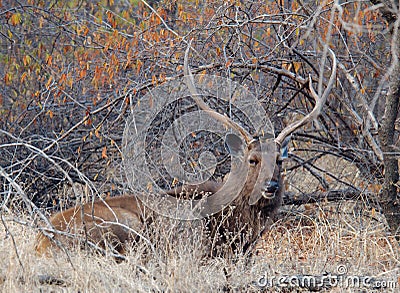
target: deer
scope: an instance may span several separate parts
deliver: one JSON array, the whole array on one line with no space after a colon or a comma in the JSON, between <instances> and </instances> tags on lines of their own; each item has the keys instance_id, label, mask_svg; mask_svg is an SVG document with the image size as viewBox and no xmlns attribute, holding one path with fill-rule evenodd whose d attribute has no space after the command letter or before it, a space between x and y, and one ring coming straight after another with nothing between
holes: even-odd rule
<instances>
[{"instance_id":1,"label":"deer","mask_svg":"<svg viewBox=\"0 0 400 293\"><path fill-rule=\"evenodd\" d=\"M285 187L282 166L282 162L287 156L287 149L290 136L295 131L313 120L319 116L334 83L336 74L336 58L333 52L328 48L332 61L332 68L330 78L324 91L320 97L315 91L310 76L308 88L311 96L316 102L311 112L300 119L286 126L273 141L273 148L263 149L262 138L256 134L251 135L245 128L228 117L219 113L208 106L197 91L192 73L188 64L188 58L190 47L190 42L185 52L184 65L184 78L192 98L200 109L207 112L214 119L236 132L226 134L225 141L226 147L231 156L237 158L236 164L232 164L228 179L222 182L208 181L201 184L183 186L167 191L166 194L173 195L184 193L192 194L197 192L209 195L200 205L199 212L201 216L208 218L208 228L211 234L218 239L214 244L216 250L229 240L222 235L232 234L237 236L238 241L231 241L232 245L229 249L236 252L239 248L244 251L254 243L265 228L276 216L281 205ZM55 249L63 244L72 245L79 243L75 235L80 235L84 238L85 242L102 249L109 248L123 255L126 251L126 246L141 236L139 232L144 228L149 218L145 215L146 208L138 195L122 195L88 203L56 213L49 219L52 229L43 229L38 234L36 241L36 252L40 255L48 255L51 250ZM237 190L240 185L237 197L232 200L231 193ZM245 231L246 235L237 235ZM264 161L269 158L268 162Z\"/></svg>"},{"instance_id":2,"label":"deer","mask_svg":"<svg viewBox=\"0 0 400 293\"><path fill-rule=\"evenodd\" d=\"M52 227L49 230L45 229L39 232L36 239L36 251L38 255L45 255L50 256L51 249L61 247L65 244L72 246L80 245L79 236L84 237L86 243L94 247L100 247L104 249L107 247L121 255L125 254L125 243L133 240L132 231L139 231L143 229L144 215L144 208L140 201L133 196L129 195L110 197L96 202L79 205L57 213L50 217L49 221ZM141 235L137 233L136 236Z\"/></svg>"}]
</instances>

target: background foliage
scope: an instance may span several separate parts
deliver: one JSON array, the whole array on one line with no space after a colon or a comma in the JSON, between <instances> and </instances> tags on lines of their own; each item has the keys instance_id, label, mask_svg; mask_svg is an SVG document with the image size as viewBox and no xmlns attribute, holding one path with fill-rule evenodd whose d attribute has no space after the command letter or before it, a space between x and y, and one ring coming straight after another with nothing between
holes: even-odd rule
<instances>
[{"instance_id":1,"label":"background foliage","mask_svg":"<svg viewBox=\"0 0 400 293\"><path fill-rule=\"evenodd\" d=\"M342 2L338 1L181 1L177 0L155 1L14 1L0 0L0 141L1 191L4 204L20 206L22 201L8 193L16 188L35 204L42 207L57 208L60 203L67 204L76 196L60 196L60 190L74 182L86 184L85 194L90 196L101 193L118 194L127 189L123 176L120 149L123 129L131 108L149 89L163 82L183 75L183 57L188 41L192 39L193 52L190 62L194 73L219 75L239 82L255 93L266 109L278 132L288 123L296 120L309 112L314 102L308 91L307 83L309 76L320 94L329 76L331 63L325 57L324 44L328 44L338 58L339 69L335 86L319 120L293 135L287 174L310 173L318 182L312 189L290 180L290 189L298 193L330 190L339 186L359 191L380 192L384 180L384 154L378 136L384 113L385 101L397 54L392 45L397 33L396 11L393 2L365 1ZM323 157L355 165L357 180L351 180L317 164ZM394 141L392 154L398 152Z\"/></svg>"}]
</instances>

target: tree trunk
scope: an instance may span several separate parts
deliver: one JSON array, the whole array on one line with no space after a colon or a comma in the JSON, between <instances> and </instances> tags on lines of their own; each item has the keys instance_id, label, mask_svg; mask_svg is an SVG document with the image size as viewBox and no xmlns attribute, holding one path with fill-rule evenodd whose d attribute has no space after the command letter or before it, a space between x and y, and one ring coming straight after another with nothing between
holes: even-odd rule
<instances>
[{"instance_id":1,"label":"tree trunk","mask_svg":"<svg viewBox=\"0 0 400 293\"><path fill-rule=\"evenodd\" d=\"M384 161L385 173L384 184L380 198L381 205L388 224L393 235L395 235L399 240L400 212L400 197L398 196L397 187L399 178L398 169L398 159L393 155L394 151L393 145L394 143L394 123L398 114L399 96L399 80L391 82L391 89L386 98L385 112L385 116L380 133L381 135L381 146L384 153ZM393 79L398 79L400 75L400 66L396 66L396 70L392 74Z\"/></svg>"},{"instance_id":2,"label":"tree trunk","mask_svg":"<svg viewBox=\"0 0 400 293\"><path fill-rule=\"evenodd\" d=\"M399 178L398 167L398 158L394 155L395 131L395 122L398 116L400 93L400 66L399 61L400 43L398 30L399 24L394 14L388 14L386 9L382 8L382 12L391 27L392 37L392 42L391 46L392 52L392 62L393 70L390 75L389 90L386 97L385 106L385 113L380 132L380 141L382 150L384 153L384 163L385 171L384 184L380 200L382 208L391 232L400 241L400 198L397 191ZM373 2L381 2L379 1L370 1Z\"/></svg>"}]
</instances>

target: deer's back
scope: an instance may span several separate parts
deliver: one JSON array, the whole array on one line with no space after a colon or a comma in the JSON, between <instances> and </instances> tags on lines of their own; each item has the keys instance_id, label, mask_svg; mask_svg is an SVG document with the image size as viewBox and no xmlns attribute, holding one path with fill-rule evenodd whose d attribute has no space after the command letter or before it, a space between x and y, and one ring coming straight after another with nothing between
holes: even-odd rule
<instances>
[{"instance_id":1,"label":"deer's back","mask_svg":"<svg viewBox=\"0 0 400 293\"><path fill-rule=\"evenodd\" d=\"M123 196L108 198L103 201L97 201L93 203L88 203L81 206L76 206L55 214L49 219L54 228L62 232L61 234L49 232L52 236L52 240L41 231L37 238L36 251L40 254L46 254L51 249L57 247L57 240L63 244L72 245L80 244L75 236L77 235L95 245L102 247L112 245L117 251L122 252L124 243L135 238L130 229L137 231L141 229L143 224L142 216L142 207L135 197L127 195Z\"/></svg>"}]
</instances>

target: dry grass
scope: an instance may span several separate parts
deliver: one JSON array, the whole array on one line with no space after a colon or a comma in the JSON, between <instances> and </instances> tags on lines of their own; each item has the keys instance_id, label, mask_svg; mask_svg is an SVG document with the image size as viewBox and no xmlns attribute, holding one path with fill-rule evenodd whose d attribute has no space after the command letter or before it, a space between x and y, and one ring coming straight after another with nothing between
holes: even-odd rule
<instances>
[{"instance_id":1,"label":"dry grass","mask_svg":"<svg viewBox=\"0 0 400 293\"><path fill-rule=\"evenodd\" d=\"M127 260L117 263L113 257L100 255L77 249L70 250L68 255L64 252L58 252L52 257L38 257L33 250L36 232L30 223L34 220L18 214L18 221L25 221L25 226L15 220L17 215L3 214L5 226L0 224L0 292L158 292L186 292L197 291L204 292L229 290L239 292L259 291L290 292L299 288L296 283L301 281L304 276L330 276L332 281L337 276L341 279L329 289L323 289L330 292L398 292L400 285L400 251L399 244L387 234L384 218L367 204L361 201L355 202L322 203L318 205L306 205L299 207L283 207L282 218L266 231L254 249L252 259L240 256L233 259L217 258L206 258L202 239L208 238L199 223L173 221L161 217L144 234L154 244L152 249L144 241L134 246L127 256ZM332 159L329 170L342 179L353 184L357 183L357 173L354 168ZM290 187L307 192L317 190L317 183L304 177L304 173L300 172L296 174L287 174L290 181ZM353 281L368 277L385 282L386 287L380 290L362 285L345 284L350 275ZM277 287L278 278L283 276L292 277L292 287ZM63 284L47 284L43 282L44 278L62 281ZM273 289L266 284L266 280L274 284ZM334 169L334 163L341 169Z\"/></svg>"},{"instance_id":2,"label":"dry grass","mask_svg":"<svg viewBox=\"0 0 400 293\"><path fill-rule=\"evenodd\" d=\"M320 275L325 272L335 275L340 275L344 272L348 276L373 277L379 280L392 282L391 286L396 286L397 290L392 291L397 292L400 282L400 252L399 245L393 238L388 236L386 232L383 218L378 214L365 208L361 202L346 202L344 203L327 203L314 208L307 207L300 212L289 211L287 217L274 224L258 245L258 254L272 263L271 268L274 275L296 275L303 274ZM343 289L344 285L338 286L337 290ZM385 288L384 292L391 291Z\"/></svg>"},{"instance_id":3,"label":"dry grass","mask_svg":"<svg viewBox=\"0 0 400 293\"><path fill-rule=\"evenodd\" d=\"M51 257L40 257L36 255L33 249L36 233L32 228L19 224L14 221L7 221L7 230L1 227L0 260L1 292L46 292L63 290L69 292L104 292L195 291L213 291L225 288L228 283L225 272L234 269L234 262L220 258L212 259L204 259L204 248L199 240L205 236L201 230L197 230L189 221L186 225L174 220L167 220L151 233L155 246L154 251L144 242L136 244L128 254L126 261L118 262L111 256L102 255L77 249L72 249L67 252L58 251ZM53 283L59 281L64 284L43 284L43 279L50 279ZM247 280L241 280L239 286L247 284Z\"/></svg>"},{"instance_id":4,"label":"dry grass","mask_svg":"<svg viewBox=\"0 0 400 293\"><path fill-rule=\"evenodd\" d=\"M1 292L93 292L206 291L222 291L227 289L239 291L257 291L263 288L263 276L271 277L327 274L338 275L345 269L347 276L368 276L384 281L391 282L397 289L386 289L381 292L397 291L399 287L400 250L398 244L386 235L384 222L381 216L364 208L362 203L348 202L301 208L302 210L286 210L284 217L272 226L255 248L255 254L251 260L241 257L234 260L219 258L204 258L204 248L199 240L206 236L203 231L189 222L185 224L170 220L163 224L159 223L152 235L155 251L151 250L144 242L132 248L125 261L118 263L111 257L99 255L76 249L69 252L69 256L62 251L49 258L38 257L33 250L36 232L27 226L16 223L10 215L3 215L7 228L1 226L0 259ZM332 292L355 292L357 288L347 288L342 284L331 288ZM54 280L62 280L63 284L44 284L38 281L45 276ZM364 287L366 293L374 290ZM275 292L283 288L274 287Z\"/></svg>"}]
</instances>

